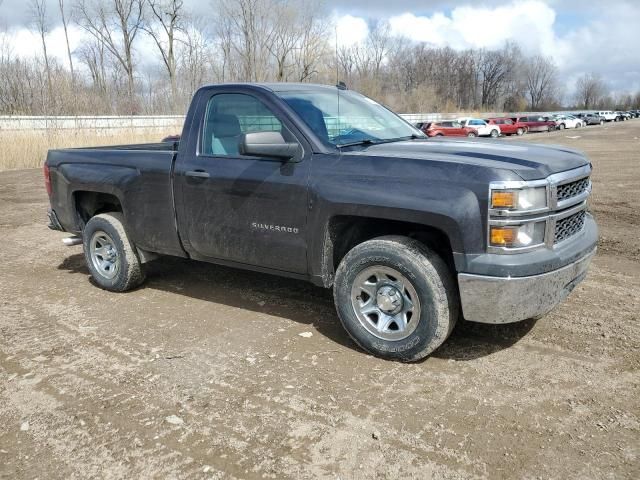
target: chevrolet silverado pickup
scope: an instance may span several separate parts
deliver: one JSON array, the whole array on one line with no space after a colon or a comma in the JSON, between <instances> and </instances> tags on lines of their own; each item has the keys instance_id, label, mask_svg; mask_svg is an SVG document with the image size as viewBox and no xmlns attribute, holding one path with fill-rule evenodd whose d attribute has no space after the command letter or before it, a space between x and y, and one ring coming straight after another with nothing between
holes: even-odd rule
<instances>
[{"instance_id":1,"label":"chevrolet silverado pickup","mask_svg":"<svg viewBox=\"0 0 640 480\"><path fill-rule=\"evenodd\" d=\"M426 357L445 341L458 319L498 324L538 317L550 311L584 278L597 245L597 227L588 210L591 164L581 153L570 149L523 144L427 138L425 134L371 99L343 87L283 83L279 84L224 84L201 87L194 96L178 142L50 151L43 170L50 201L49 228L72 233L66 244L82 243L86 262L95 285L119 293L139 286L145 278L145 263L169 255L292 277L332 289L338 316L346 331L363 349L381 357L411 362Z\"/></svg>"}]
</instances>

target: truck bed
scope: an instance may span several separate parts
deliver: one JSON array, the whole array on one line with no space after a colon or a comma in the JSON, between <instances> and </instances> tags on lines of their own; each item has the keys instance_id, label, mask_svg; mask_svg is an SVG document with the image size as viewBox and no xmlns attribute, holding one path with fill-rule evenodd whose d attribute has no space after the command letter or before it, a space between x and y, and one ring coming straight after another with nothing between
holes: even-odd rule
<instances>
[{"instance_id":1,"label":"truck bed","mask_svg":"<svg viewBox=\"0 0 640 480\"><path fill-rule=\"evenodd\" d=\"M101 192L117 198L122 207L131 236L138 248L164 252L180 256L184 255L176 230L172 174L176 153L174 143L150 143L53 150L49 152L47 161L50 171L53 192L51 203L60 223L66 231L77 233L81 230L82 204L95 192Z\"/></svg>"}]
</instances>

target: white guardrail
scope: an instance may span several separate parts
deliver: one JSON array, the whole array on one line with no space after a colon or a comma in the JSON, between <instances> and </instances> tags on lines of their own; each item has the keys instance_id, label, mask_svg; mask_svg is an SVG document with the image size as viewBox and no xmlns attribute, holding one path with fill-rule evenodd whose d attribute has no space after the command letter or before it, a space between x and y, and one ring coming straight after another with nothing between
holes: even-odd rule
<instances>
[{"instance_id":1,"label":"white guardrail","mask_svg":"<svg viewBox=\"0 0 640 480\"><path fill-rule=\"evenodd\" d=\"M184 116L178 115L164 115L162 116L41 116L0 116L0 131L66 129L130 129L163 128L181 126L184 121Z\"/></svg>"}]
</instances>

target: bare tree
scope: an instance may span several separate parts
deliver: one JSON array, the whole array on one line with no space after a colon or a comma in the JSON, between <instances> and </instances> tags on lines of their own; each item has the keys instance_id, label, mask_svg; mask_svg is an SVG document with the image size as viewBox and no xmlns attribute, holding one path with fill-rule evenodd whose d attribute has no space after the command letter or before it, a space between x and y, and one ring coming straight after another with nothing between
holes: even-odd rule
<instances>
[{"instance_id":1,"label":"bare tree","mask_svg":"<svg viewBox=\"0 0 640 480\"><path fill-rule=\"evenodd\" d=\"M373 74L377 76L380 74L381 66L387 55L390 48L391 35L390 34L390 24L385 21L375 21L370 24L369 32L366 43L366 48L368 51L372 66Z\"/></svg>"},{"instance_id":2,"label":"bare tree","mask_svg":"<svg viewBox=\"0 0 640 480\"><path fill-rule=\"evenodd\" d=\"M37 30L41 40L47 79L47 88L49 101L51 101L53 94L50 63L47 49L46 36L49 32L49 22L46 9L46 4L45 0L31 0L31 13L33 22Z\"/></svg>"},{"instance_id":3,"label":"bare tree","mask_svg":"<svg viewBox=\"0 0 640 480\"><path fill-rule=\"evenodd\" d=\"M194 91L205 82L209 70L209 66L211 62L206 39L202 31L191 25L185 28L184 35L184 39L181 44L178 67L180 72L179 79L182 86L182 99L185 104Z\"/></svg>"},{"instance_id":4,"label":"bare tree","mask_svg":"<svg viewBox=\"0 0 640 480\"><path fill-rule=\"evenodd\" d=\"M242 71L240 79L246 81L262 81L268 78L269 55L274 35L275 27L272 15L272 3L268 0L222 0L218 3L220 16L227 25L228 39L234 52L239 57Z\"/></svg>"},{"instance_id":5,"label":"bare tree","mask_svg":"<svg viewBox=\"0 0 640 480\"><path fill-rule=\"evenodd\" d=\"M526 94L529 100L529 105L532 110L538 110L541 106L546 96L552 93L556 79L557 68L551 59L540 55L536 55L525 63L524 72Z\"/></svg>"},{"instance_id":6,"label":"bare tree","mask_svg":"<svg viewBox=\"0 0 640 480\"><path fill-rule=\"evenodd\" d=\"M159 50L170 81L172 107L175 111L177 98L176 59L175 49L176 51L177 34L184 30L183 21L184 12L183 5L183 0L147 0L147 4L150 11L150 16L152 20L143 27L153 40Z\"/></svg>"},{"instance_id":7,"label":"bare tree","mask_svg":"<svg viewBox=\"0 0 640 480\"><path fill-rule=\"evenodd\" d=\"M313 3L304 8L303 12L303 16L300 22L302 30L302 36L300 39L299 45L294 54L298 73L298 80L302 82L307 80L313 76L318 74L321 60L326 56L328 47L327 42L328 22L319 9L318 3Z\"/></svg>"},{"instance_id":8,"label":"bare tree","mask_svg":"<svg viewBox=\"0 0 640 480\"><path fill-rule=\"evenodd\" d=\"M515 44L509 44L501 50L495 51L480 50L478 56L477 67L479 75L481 94L481 105L484 107L496 106L499 97L514 71L519 50Z\"/></svg>"},{"instance_id":9,"label":"bare tree","mask_svg":"<svg viewBox=\"0 0 640 480\"><path fill-rule=\"evenodd\" d=\"M89 72L93 86L96 92L105 96L108 92L105 51L104 44L96 39L84 43L78 51L78 55L87 68Z\"/></svg>"},{"instance_id":10,"label":"bare tree","mask_svg":"<svg viewBox=\"0 0 640 480\"><path fill-rule=\"evenodd\" d=\"M66 44L67 53L69 64L71 74L72 84L75 84L75 75L74 68L69 39L68 30L68 23L70 18L69 14L65 8L64 0L58 0L58 4L64 32Z\"/></svg>"},{"instance_id":11,"label":"bare tree","mask_svg":"<svg viewBox=\"0 0 640 480\"><path fill-rule=\"evenodd\" d=\"M576 98L579 104L585 109L591 109L600 103L601 100L605 95L606 88L604 83L598 75L592 73L583 75L577 80L576 89Z\"/></svg>"},{"instance_id":12,"label":"bare tree","mask_svg":"<svg viewBox=\"0 0 640 480\"><path fill-rule=\"evenodd\" d=\"M104 45L105 49L117 60L127 76L127 91L130 107L133 111L135 102L134 93L135 87L134 74L133 45L136 37L143 24L144 0L94 0L90 3L86 0L79 0L78 7L80 26Z\"/></svg>"}]
</instances>

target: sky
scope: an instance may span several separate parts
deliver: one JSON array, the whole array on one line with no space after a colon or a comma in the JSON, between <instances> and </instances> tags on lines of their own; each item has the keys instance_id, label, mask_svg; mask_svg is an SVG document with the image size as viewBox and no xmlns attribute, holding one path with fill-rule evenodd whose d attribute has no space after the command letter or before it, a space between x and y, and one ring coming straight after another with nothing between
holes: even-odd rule
<instances>
[{"instance_id":1,"label":"sky","mask_svg":"<svg viewBox=\"0 0 640 480\"><path fill-rule=\"evenodd\" d=\"M577 77L584 73L600 74L613 91L618 93L640 91L640 54L638 30L640 26L640 0L493 0L489 1L441 0L324 0L335 21L338 43L346 46L365 39L370 21L387 20L393 32L415 41L461 49L473 47L499 48L509 40L515 40L527 54L540 53L553 58L559 68L560 82L570 95ZM30 26L28 0L0 0L0 25L9 31L9 41L17 55L40 55L40 45ZM62 29L57 19L57 0L48 0L52 23L48 43L50 53L64 61L66 54ZM206 17L213 8L207 0L184 0L188 8L196 17ZM154 47L148 40L138 44L139 59L150 58L144 52L152 52ZM83 34L79 29L71 27L72 50L82 43Z\"/></svg>"}]
</instances>

